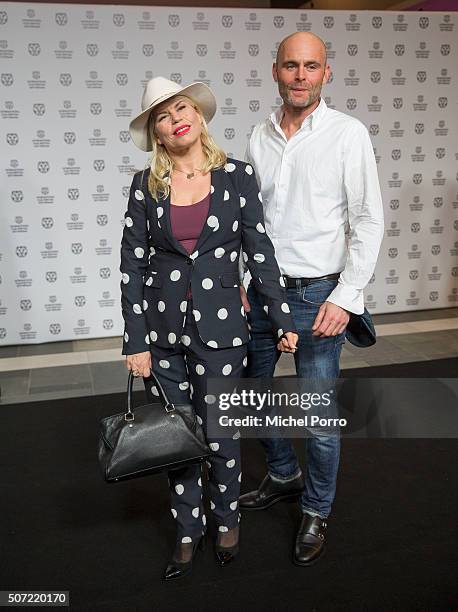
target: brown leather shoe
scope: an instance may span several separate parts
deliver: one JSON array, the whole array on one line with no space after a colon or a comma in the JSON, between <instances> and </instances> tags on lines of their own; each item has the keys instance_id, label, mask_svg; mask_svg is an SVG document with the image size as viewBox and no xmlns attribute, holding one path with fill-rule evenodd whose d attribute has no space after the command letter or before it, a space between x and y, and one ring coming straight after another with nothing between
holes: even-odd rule
<instances>
[{"instance_id":1,"label":"brown leather shoe","mask_svg":"<svg viewBox=\"0 0 458 612\"><path fill-rule=\"evenodd\" d=\"M272 480L268 474L262 482L257 490L252 491L239 497L239 507L243 510L261 510L269 507L279 501L295 500L302 492L304 487L302 476L301 474L292 480L284 482L276 481Z\"/></svg>"},{"instance_id":2,"label":"brown leather shoe","mask_svg":"<svg viewBox=\"0 0 458 612\"><path fill-rule=\"evenodd\" d=\"M302 519L297 535L293 555L293 561L296 565L305 566L311 565L316 562L323 553L325 549L325 532L327 525L327 519L323 519L317 516L312 516L305 513Z\"/></svg>"}]
</instances>

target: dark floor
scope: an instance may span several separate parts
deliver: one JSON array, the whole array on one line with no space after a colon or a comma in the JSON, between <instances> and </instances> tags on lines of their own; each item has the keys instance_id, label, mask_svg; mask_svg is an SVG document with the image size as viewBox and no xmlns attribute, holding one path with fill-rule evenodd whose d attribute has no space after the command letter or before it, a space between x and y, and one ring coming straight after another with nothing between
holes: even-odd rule
<instances>
[{"instance_id":1,"label":"dark floor","mask_svg":"<svg viewBox=\"0 0 458 612\"><path fill-rule=\"evenodd\" d=\"M167 482L164 474L112 485L105 484L99 472L96 457L99 418L123 410L123 395L104 395L2 408L2 442L0 449L2 472L2 506L0 528L0 590L70 590L71 611L142 612L180 610L212 611L263 610L326 611L330 610L411 611L453 610L457 608L456 587L458 553L456 529L458 447L455 440L344 439L336 501L329 525L327 554L311 568L298 568L291 564L291 549L300 516L297 504L277 504L265 512L244 514L241 525L241 552L234 565L219 569L214 562L212 548L198 554L192 576L174 584L163 584L160 577L173 546L174 527L168 504ZM266 471L260 446L255 440L243 440L244 491L255 487ZM302 440L295 440L298 456L303 460Z\"/></svg>"}]
</instances>

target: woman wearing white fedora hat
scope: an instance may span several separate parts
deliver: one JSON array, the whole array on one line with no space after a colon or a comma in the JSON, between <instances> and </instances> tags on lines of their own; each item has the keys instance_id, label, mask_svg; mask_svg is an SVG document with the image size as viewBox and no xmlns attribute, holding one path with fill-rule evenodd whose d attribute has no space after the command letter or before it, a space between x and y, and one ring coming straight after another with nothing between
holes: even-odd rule
<instances>
[{"instance_id":1,"label":"woman wearing white fedora hat","mask_svg":"<svg viewBox=\"0 0 458 612\"><path fill-rule=\"evenodd\" d=\"M121 247L122 305L125 328L123 351L128 369L138 376L143 376L150 401L157 392L150 378L151 368L174 403L191 402L205 431L207 409L212 410L212 396L206 394L207 378L241 377L246 363L248 329L239 291L238 260L241 248L259 294L263 296L275 335L282 350L294 351L297 340L273 246L265 232L261 200L253 170L249 164L228 158L209 135L207 125L216 112L216 101L210 89L202 82L183 87L160 76L147 83L142 102L142 112L130 124L131 139L141 150L151 152L150 168L135 175L132 182ZM207 435L212 454L208 463L210 505L217 528L216 556L220 565L226 565L238 553L239 521L238 502L241 478L239 435L228 439L216 439ZM207 522L203 507L201 465L193 465L169 472L172 512L177 524L177 545L163 577L168 580L178 578L190 572L195 551L204 540Z\"/></svg>"}]
</instances>

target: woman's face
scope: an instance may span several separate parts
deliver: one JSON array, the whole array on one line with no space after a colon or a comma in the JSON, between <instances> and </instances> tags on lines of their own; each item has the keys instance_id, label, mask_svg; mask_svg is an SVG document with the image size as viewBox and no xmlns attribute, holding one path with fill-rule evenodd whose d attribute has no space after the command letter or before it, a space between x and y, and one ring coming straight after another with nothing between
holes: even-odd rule
<instances>
[{"instance_id":1,"label":"woman's face","mask_svg":"<svg viewBox=\"0 0 458 612\"><path fill-rule=\"evenodd\" d=\"M195 109L190 100L184 97L177 96L170 99L159 105L153 112L152 118L156 140L165 147L167 151L176 152L182 151L190 147L200 140L202 129L202 119L199 113Z\"/></svg>"}]
</instances>

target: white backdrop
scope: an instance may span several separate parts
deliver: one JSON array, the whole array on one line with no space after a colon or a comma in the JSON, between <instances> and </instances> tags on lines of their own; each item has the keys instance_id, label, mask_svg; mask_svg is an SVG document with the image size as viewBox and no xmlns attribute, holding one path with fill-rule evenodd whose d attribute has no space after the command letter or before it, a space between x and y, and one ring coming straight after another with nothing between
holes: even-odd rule
<instances>
[{"instance_id":1,"label":"white backdrop","mask_svg":"<svg viewBox=\"0 0 458 612\"><path fill-rule=\"evenodd\" d=\"M119 302L119 247L126 197L133 169L143 167L146 159L129 140L127 124L138 113L144 82L160 74L184 84L199 80L212 86L220 107L210 129L229 154L242 158L251 128L281 103L270 73L278 41L295 30L312 30L326 41L334 79L322 91L328 105L361 118L370 131L377 157L385 207L387 229L376 272L365 293L368 310L377 313L452 306L457 305L458 251L457 95L456 68L457 14L345 12L170 8L6 3L0 9L0 140L2 153L0 247L0 344L10 344L117 335L123 333Z\"/></svg>"}]
</instances>

